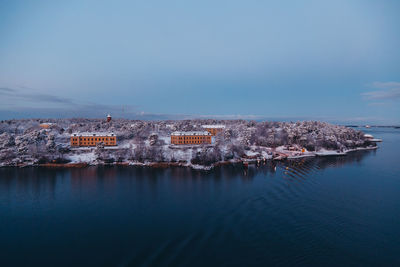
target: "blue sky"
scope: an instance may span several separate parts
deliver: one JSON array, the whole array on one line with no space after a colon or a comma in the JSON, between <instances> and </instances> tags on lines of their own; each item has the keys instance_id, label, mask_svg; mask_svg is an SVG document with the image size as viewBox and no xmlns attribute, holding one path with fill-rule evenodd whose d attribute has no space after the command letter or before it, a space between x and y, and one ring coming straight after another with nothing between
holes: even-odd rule
<instances>
[{"instance_id":1,"label":"blue sky","mask_svg":"<svg viewBox=\"0 0 400 267\"><path fill-rule=\"evenodd\" d=\"M0 119L27 117L101 117L110 112L118 116L145 118L190 117L249 118L318 119L336 122L394 124L400 123L400 2L396 1L354 1L350 0L320 1L67 1L0 1Z\"/></svg>"}]
</instances>

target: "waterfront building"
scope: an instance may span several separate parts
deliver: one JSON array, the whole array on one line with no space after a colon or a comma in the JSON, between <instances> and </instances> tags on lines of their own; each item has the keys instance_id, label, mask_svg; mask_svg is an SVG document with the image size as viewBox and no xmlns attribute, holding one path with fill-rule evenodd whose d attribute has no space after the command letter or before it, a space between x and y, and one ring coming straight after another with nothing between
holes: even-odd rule
<instances>
[{"instance_id":1,"label":"waterfront building","mask_svg":"<svg viewBox=\"0 0 400 267\"><path fill-rule=\"evenodd\" d=\"M87 147L95 146L99 143L103 143L104 146L116 146L117 144L117 139L115 134L113 133L75 133L71 135L70 139L70 143L72 147L82 147L89 146Z\"/></svg>"},{"instance_id":2,"label":"waterfront building","mask_svg":"<svg viewBox=\"0 0 400 267\"><path fill-rule=\"evenodd\" d=\"M225 125L202 125L202 128L209 132L212 136L218 135L217 134L225 129Z\"/></svg>"},{"instance_id":3,"label":"waterfront building","mask_svg":"<svg viewBox=\"0 0 400 267\"><path fill-rule=\"evenodd\" d=\"M212 142L212 134L207 131L190 131L184 132L176 131L178 132L173 132L171 135L171 144L181 145L188 144L211 144Z\"/></svg>"},{"instance_id":4,"label":"waterfront building","mask_svg":"<svg viewBox=\"0 0 400 267\"><path fill-rule=\"evenodd\" d=\"M382 139L374 138L373 135L369 134L364 134L364 137L366 141L371 142L376 142L374 143L378 142L382 142Z\"/></svg>"}]
</instances>

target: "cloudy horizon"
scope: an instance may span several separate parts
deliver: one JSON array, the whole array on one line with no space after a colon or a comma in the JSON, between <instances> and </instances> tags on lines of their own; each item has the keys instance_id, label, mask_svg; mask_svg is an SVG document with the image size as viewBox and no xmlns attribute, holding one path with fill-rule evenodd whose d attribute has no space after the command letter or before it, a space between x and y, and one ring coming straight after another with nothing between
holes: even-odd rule
<instances>
[{"instance_id":1,"label":"cloudy horizon","mask_svg":"<svg viewBox=\"0 0 400 267\"><path fill-rule=\"evenodd\" d=\"M0 119L25 118L103 117L107 112L119 117L140 119L221 118L304 120L322 120L334 123L400 125L400 35L399 31L400 19L397 14L400 4L395 1L344 1L303 1L298 3L239 1L188 3L183 1L159 2L125 1L71 1L60 3L44 1L4 1L0 3L0 33L2 37L0 44Z\"/></svg>"}]
</instances>

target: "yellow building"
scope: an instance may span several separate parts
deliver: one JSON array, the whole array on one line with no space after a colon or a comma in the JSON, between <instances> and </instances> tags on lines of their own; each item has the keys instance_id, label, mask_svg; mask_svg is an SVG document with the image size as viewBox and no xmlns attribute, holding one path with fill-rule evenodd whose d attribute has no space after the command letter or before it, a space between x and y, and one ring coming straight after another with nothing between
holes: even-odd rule
<instances>
[{"instance_id":1,"label":"yellow building","mask_svg":"<svg viewBox=\"0 0 400 267\"><path fill-rule=\"evenodd\" d=\"M76 133L71 135L70 139L70 143L72 147L96 146L97 143L101 143L101 142L106 146L116 146L117 142L116 135L112 133L108 134L109 133Z\"/></svg>"},{"instance_id":2,"label":"yellow building","mask_svg":"<svg viewBox=\"0 0 400 267\"><path fill-rule=\"evenodd\" d=\"M212 136L214 136L218 134L220 132L221 132L225 129L225 125L202 125L202 128L209 132Z\"/></svg>"},{"instance_id":3,"label":"yellow building","mask_svg":"<svg viewBox=\"0 0 400 267\"><path fill-rule=\"evenodd\" d=\"M189 132L173 132L171 135L171 144L181 145L188 144L211 144L212 142L212 137L210 133L206 131L191 131Z\"/></svg>"}]
</instances>

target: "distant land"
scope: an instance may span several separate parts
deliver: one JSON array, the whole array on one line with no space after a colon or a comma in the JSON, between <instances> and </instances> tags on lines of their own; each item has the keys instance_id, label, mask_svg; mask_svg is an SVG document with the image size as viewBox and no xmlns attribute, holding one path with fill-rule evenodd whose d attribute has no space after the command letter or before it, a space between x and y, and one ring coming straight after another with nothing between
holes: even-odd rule
<instances>
[{"instance_id":1,"label":"distant land","mask_svg":"<svg viewBox=\"0 0 400 267\"><path fill-rule=\"evenodd\" d=\"M391 128L400 129L400 126L390 125L369 125L370 128ZM365 125L345 125L346 127L357 128L365 127Z\"/></svg>"}]
</instances>

